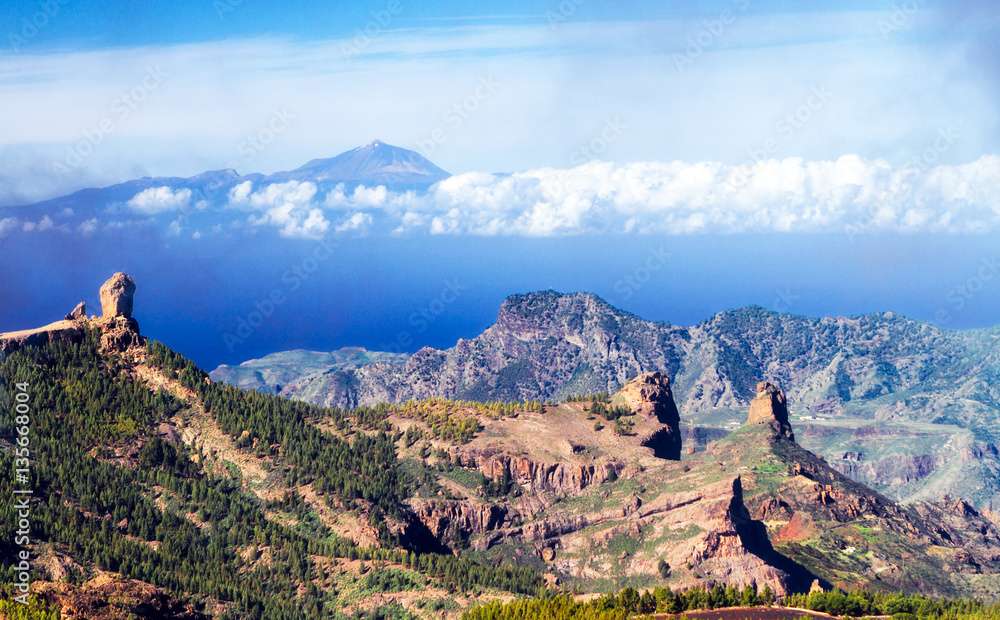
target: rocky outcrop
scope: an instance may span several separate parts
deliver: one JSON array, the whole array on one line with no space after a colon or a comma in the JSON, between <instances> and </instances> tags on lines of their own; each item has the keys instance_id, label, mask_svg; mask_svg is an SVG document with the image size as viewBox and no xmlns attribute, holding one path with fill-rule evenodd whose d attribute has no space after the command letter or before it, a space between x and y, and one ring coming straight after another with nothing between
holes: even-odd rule
<instances>
[{"instance_id":1,"label":"rocky outcrop","mask_svg":"<svg viewBox=\"0 0 1000 620\"><path fill-rule=\"evenodd\" d=\"M415 516L424 524L431 535L453 550L457 550L469 544L470 538L476 536L481 537L510 524L510 513L504 505L458 500L445 500L412 498L408 503ZM474 545L474 547L485 548L484 544Z\"/></svg>"},{"instance_id":2,"label":"rocky outcrop","mask_svg":"<svg viewBox=\"0 0 1000 620\"><path fill-rule=\"evenodd\" d=\"M784 392L778 387L770 382L762 381L756 385L756 395L750 404L747 422L749 424L766 424L771 426L776 435L794 439L792 429L789 421L786 398Z\"/></svg>"},{"instance_id":3,"label":"rocky outcrop","mask_svg":"<svg viewBox=\"0 0 1000 620\"><path fill-rule=\"evenodd\" d=\"M86 305L84 301L80 301L74 307L64 318L64 320L81 320L86 319Z\"/></svg>"},{"instance_id":4,"label":"rocky outcrop","mask_svg":"<svg viewBox=\"0 0 1000 620\"><path fill-rule=\"evenodd\" d=\"M716 504L714 509L708 509L705 522L711 526L702 541L692 552L689 562L706 576L730 585L756 585L759 589L767 584L778 596L804 589L813 577L803 568L777 552L769 540L766 527L762 522L753 520L744 503L741 477L732 480L732 493L727 499Z\"/></svg>"},{"instance_id":5,"label":"rocky outcrop","mask_svg":"<svg viewBox=\"0 0 1000 620\"><path fill-rule=\"evenodd\" d=\"M81 342L89 329L97 329L100 334L101 346L104 351L122 353L143 345L144 340L140 333L138 324L132 316L135 287L134 281L126 274L118 271L100 287L102 317L87 319L85 302L80 301L64 319L38 328L11 332L0 333L0 354L7 354L26 346L36 346L58 341Z\"/></svg>"},{"instance_id":6,"label":"rocky outcrop","mask_svg":"<svg viewBox=\"0 0 1000 620\"><path fill-rule=\"evenodd\" d=\"M680 460L682 444L679 413L674 400L669 378L661 372L648 372L641 374L627 383L615 396L614 402L623 404L640 416L654 419L662 426L642 439L642 445L652 448L655 455L661 458Z\"/></svg>"},{"instance_id":7,"label":"rocky outcrop","mask_svg":"<svg viewBox=\"0 0 1000 620\"><path fill-rule=\"evenodd\" d=\"M32 591L60 611L62 618L86 618L92 620L119 620L123 618L156 618L176 620L200 620L208 617L194 609L190 604L182 602L163 590L145 582L105 573L78 586L67 583L39 582L33 584Z\"/></svg>"},{"instance_id":8,"label":"rocky outcrop","mask_svg":"<svg viewBox=\"0 0 1000 620\"><path fill-rule=\"evenodd\" d=\"M907 455L893 454L871 461L866 461L862 452L849 452L844 454L842 459L832 461L830 465L853 480L867 485L894 488L898 488L916 481L923 480L932 474L938 467L937 457L931 454L923 454Z\"/></svg>"},{"instance_id":9,"label":"rocky outcrop","mask_svg":"<svg viewBox=\"0 0 1000 620\"><path fill-rule=\"evenodd\" d=\"M102 308L102 316L94 322L101 329L101 345L103 350L121 353L142 345L144 341L139 331L138 323L132 317L134 298L136 288L133 278L122 272L115 272L100 288L99 292Z\"/></svg>"},{"instance_id":10,"label":"rocky outcrop","mask_svg":"<svg viewBox=\"0 0 1000 620\"><path fill-rule=\"evenodd\" d=\"M100 319L99 324L101 331L101 346L103 350L111 352L124 352L144 344L144 338L140 335L138 324L134 319L120 315L105 319Z\"/></svg>"},{"instance_id":11,"label":"rocky outcrop","mask_svg":"<svg viewBox=\"0 0 1000 620\"><path fill-rule=\"evenodd\" d=\"M100 288L99 294L102 311L102 318L107 319L119 316L131 318L133 310L133 300L136 287L133 279L128 275L122 272L115 272Z\"/></svg>"},{"instance_id":12,"label":"rocky outcrop","mask_svg":"<svg viewBox=\"0 0 1000 620\"><path fill-rule=\"evenodd\" d=\"M504 452L499 449L455 449L452 454L452 461L461 466L478 470L487 478L494 481L509 480L531 493L549 493L559 495L577 493L592 485L616 479L626 466L618 460L606 460L588 464L564 462L548 463L535 461L525 456L513 455Z\"/></svg>"}]
</instances>

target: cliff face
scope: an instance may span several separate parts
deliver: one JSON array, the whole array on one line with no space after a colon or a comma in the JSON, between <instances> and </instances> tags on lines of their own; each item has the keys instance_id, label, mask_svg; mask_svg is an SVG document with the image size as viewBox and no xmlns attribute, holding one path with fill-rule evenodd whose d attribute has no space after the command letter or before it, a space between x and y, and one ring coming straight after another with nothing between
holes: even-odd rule
<instances>
[{"instance_id":1,"label":"cliff face","mask_svg":"<svg viewBox=\"0 0 1000 620\"><path fill-rule=\"evenodd\" d=\"M657 422L661 425L642 439L642 445L652 448L655 455L661 458L680 460L682 440L680 425L680 416L674 400L669 378L660 372L649 372L642 374L625 384L615 397L614 402L620 403L638 415Z\"/></svg>"},{"instance_id":2,"label":"cliff face","mask_svg":"<svg viewBox=\"0 0 1000 620\"><path fill-rule=\"evenodd\" d=\"M530 493L547 493L561 495L577 493L592 485L615 479L625 466L622 462L612 459L590 464L580 463L552 462L539 461L527 456L512 455L495 448L486 450L472 449L457 449L454 454L454 462L460 466L477 470L488 479L495 481L509 480L523 487Z\"/></svg>"}]
</instances>

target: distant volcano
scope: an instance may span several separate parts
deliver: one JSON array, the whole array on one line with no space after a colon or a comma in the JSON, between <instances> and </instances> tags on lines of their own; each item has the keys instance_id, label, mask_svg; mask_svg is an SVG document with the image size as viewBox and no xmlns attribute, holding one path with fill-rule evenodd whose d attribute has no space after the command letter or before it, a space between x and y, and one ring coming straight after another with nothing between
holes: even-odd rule
<instances>
[{"instance_id":1,"label":"distant volcano","mask_svg":"<svg viewBox=\"0 0 1000 620\"><path fill-rule=\"evenodd\" d=\"M144 177L101 188L82 189L71 194L20 207L11 207L7 214L28 216L54 214L57 209L71 208L83 215L109 206L126 202L140 192L149 188L168 187L175 191L189 191L191 205L202 199L209 204L224 202L230 189L248 179L256 185L294 181L315 183L322 191L341 183L349 187L360 185L372 186L383 185L392 190L425 189L451 174L416 152L377 140L330 158L315 159L296 169L269 174L259 173L241 174L231 169L204 172L190 177Z\"/></svg>"},{"instance_id":2,"label":"distant volcano","mask_svg":"<svg viewBox=\"0 0 1000 620\"><path fill-rule=\"evenodd\" d=\"M292 171L277 173L271 176L269 180L293 179L297 180L308 179L314 181L355 182L369 184L383 184L388 186L409 185L429 185L442 179L447 178L450 174L416 152L376 140L368 144L351 150L331 158L315 159Z\"/></svg>"}]
</instances>

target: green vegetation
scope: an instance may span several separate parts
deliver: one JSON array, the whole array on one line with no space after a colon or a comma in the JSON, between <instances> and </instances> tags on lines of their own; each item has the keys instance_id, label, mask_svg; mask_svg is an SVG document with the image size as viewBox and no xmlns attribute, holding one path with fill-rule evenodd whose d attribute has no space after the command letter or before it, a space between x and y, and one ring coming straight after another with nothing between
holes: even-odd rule
<instances>
[{"instance_id":1,"label":"green vegetation","mask_svg":"<svg viewBox=\"0 0 1000 620\"><path fill-rule=\"evenodd\" d=\"M261 393L244 391L228 385L209 382L205 374L188 361L155 341L148 346L149 361L196 393L209 414L213 415L223 431L234 438L241 447L261 446L275 462L286 461L293 466L288 473L290 485L312 483L321 494L331 493L347 501L364 500L375 508L372 514L372 524L383 524L382 514L398 516L402 499L407 495L398 472L394 438L384 431L374 435L358 434L351 443L321 431L312 423L325 417L345 418L343 412Z\"/></svg>"},{"instance_id":2,"label":"green vegetation","mask_svg":"<svg viewBox=\"0 0 1000 620\"><path fill-rule=\"evenodd\" d=\"M378 592L395 592L415 590L424 586L424 581L416 578L412 572L395 569L374 569L366 574L363 580L363 589L367 592L373 593Z\"/></svg>"},{"instance_id":3,"label":"green vegetation","mask_svg":"<svg viewBox=\"0 0 1000 620\"><path fill-rule=\"evenodd\" d=\"M610 403L610 396L608 392L596 392L598 393L571 395L565 399L565 402L580 402L601 403L605 404Z\"/></svg>"},{"instance_id":4,"label":"green vegetation","mask_svg":"<svg viewBox=\"0 0 1000 620\"><path fill-rule=\"evenodd\" d=\"M52 609L42 600L33 595L29 597L27 605L12 600L13 594L9 593L0 598L0 618L7 620L58 620L60 614L55 610Z\"/></svg>"},{"instance_id":5,"label":"green vegetation","mask_svg":"<svg viewBox=\"0 0 1000 620\"><path fill-rule=\"evenodd\" d=\"M539 401L527 401L517 402L495 401L482 402L461 400L455 400L435 397L427 399L407 401L399 405L380 405L372 409L393 413L403 417L421 421L430 428L430 434L435 438L458 443L465 443L471 440L481 428L478 416L483 416L493 419L516 416L521 412L531 412L544 413L544 405Z\"/></svg>"},{"instance_id":6,"label":"green vegetation","mask_svg":"<svg viewBox=\"0 0 1000 620\"><path fill-rule=\"evenodd\" d=\"M600 415L608 421L615 421L625 417L634 415L634 411L623 405L610 405L596 401L592 403L589 412Z\"/></svg>"},{"instance_id":7,"label":"green vegetation","mask_svg":"<svg viewBox=\"0 0 1000 620\"><path fill-rule=\"evenodd\" d=\"M151 583L201 606L219 601L227 607L226 618L292 619L334 616L340 605L336 592L319 589L320 576L310 557L323 556L398 563L453 591L495 589L524 593L535 592L541 583L538 573L528 567L399 549L365 549L332 534L295 492L268 503L244 491L236 479L212 476L193 460L186 447L157 438L156 426L188 406L165 391L154 391L132 378L128 366L117 357L101 355L96 334L90 333L82 343L58 343L25 348L0 360L0 410L12 410L10 386L24 382L30 385L33 506L32 540L51 543L83 565L85 573L97 567ZM196 393L223 430L245 449L259 451L293 483L309 482L346 503L366 502L371 512L405 520L406 477L400 474L392 436L386 433L358 434L351 443L321 431L309 422L338 412L207 382L200 370L162 345L152 343L149 359ZM10 501L0 503L0 580L13 582L14 518ZM14 609L12 617L49 618L39 603ZM7 442L14 436L13 419L0 418L0 438ZM268 562L259 562L257 553L244 557L242 551L264 545L268 550ZM0 450L0 470L9 471L14 467L10 450ZM13 490L10 476L1 476L0 493L10 498ZM11 603L9 595L0 602L0 616ZM271 520L264 515L271 512L291 518Z\"/></svg>"},{"instance_id":8,"label":"green vegetation","mask_svg":"<svg viewBox=\"0 0 1000 620\"><path fill-rule=\"evenodd\" d=\"M689 611L735 607L769 606L776 603L774 595L768 587L758 591L749 586L742 588L716 586L710 589L696 588L678 592L659 587L641 593L632 587L588 601L578 601L567 595L544 594L536 598L520 599L505 603L495 601L467 610L462 620L620 620L641 614L662 613L682 614ZM1000 604L989 605L968 599L934 599L924 596L862 591L851 592L831 591L789 596L778 604L783 607L802 608L842 617L888 616L901 619L994 620L1000 618Z\"/></svg>"}]
</instances>

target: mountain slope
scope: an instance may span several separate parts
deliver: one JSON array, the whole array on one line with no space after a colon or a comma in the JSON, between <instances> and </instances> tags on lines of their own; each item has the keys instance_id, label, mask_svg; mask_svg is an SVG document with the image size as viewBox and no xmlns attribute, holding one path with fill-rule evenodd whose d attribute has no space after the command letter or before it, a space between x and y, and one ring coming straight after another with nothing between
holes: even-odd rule
<instances>
[{"instance_id":1,"label":"mountain slope","mask_svg":"<svg viewBox=\"0 0 1000 620\"><path fill-rule=\"evenodd\" d=\"M119 272L101 287L102 315L88 318L82 309L45 328L0 334L0 406L13 407L18 389L31 394L33 531L28 547L39 570L32 592L54 606L93 605L100 596L116 597L117 605L164 609L176 617L301 618L350 614L454 616L475 602L535 591L540 586L597 593L626 585L642 587L766 586L778 594L805 590L811 583L996 598L1000 593L1000 530L966 502L900 504L842 475L796 442L783 392L767 382L756 385L746 425L704 449L684 445L673 385L664 373L650 372L628 379L616 394L596 394L559 403L454 401L439 398L348 410L325 408L214 382L190 362L159 343L146 342L132 316L134 281ZM1 563L5 574L14 575L14 514L3 504ZM581 324L565 323L548 298L537 309L552 329L591 331L608 327L590 317ZM536 327L512 308L502 322L530 352ZM13 468L16 429L7 417L0 424L0 466ZM0 491L9 495L25 483L2 478ZM602 311L591 298L564 301ZM622 326L637 327L635 316L621 316ZM334 358L350 367L351 356Z\"/></svg>"},{"instance_id":2,"label":"mountain slope","mask_svg":"<svg viewBox=\"0 0 1000 620\"><path fill-rule=\"evenodd\" d=\"M273 382L262 387L286 396L323 404L344 406L436 396L483 399L561 398L572 394L615 390L638 372L663 371L673 378L680 410L698 425L727 429L737 424L759 377L765 376L787 386L802 426L801 439L843 470L897 498L961 496L988 507L1000 490L996 473L1000 468L994 434L1000 409L1000 330L948 331L890 313L816 319L777 313L754 307L720 313L699 325L683 327L648 321L616 309L592 294L544 292L510 296L501 306L496 323L477 336L444 350L424 348L405 359L384 360L352 369L302 368L297 375L288 366L279 390ZM222 366L212 373L224 381L231 367ZM253 363L258 371L270 364L266 357ZM959 463L978 462L979 473L961 473L975 470Z\"/></svg>"}]
</instances>

